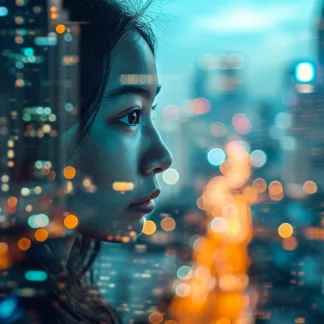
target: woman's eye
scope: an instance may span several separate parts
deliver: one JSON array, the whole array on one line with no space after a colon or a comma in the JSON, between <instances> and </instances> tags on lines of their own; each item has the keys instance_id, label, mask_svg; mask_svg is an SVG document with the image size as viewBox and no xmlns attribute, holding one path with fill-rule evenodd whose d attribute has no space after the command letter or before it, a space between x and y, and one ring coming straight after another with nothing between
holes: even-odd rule
<instances>
[{"instance_id":1,"label":"woman's eye","mask_svg":"<svg viewBox=\"0 0 324 324\"><path fill-rule=\"evenodd\" d=\"M122 123L128 126L135 126L139 124L139 118L141 114L141 113L140 109L137 109L130 112L126 115L123 117L119 119Z\"/></svg>"},{"instance_id":2,"label":"woman's eye","mask_svg":"<svg viewBox=\"0 0 324 324\"><path fill-rule=\"evenodd\" d=\"M133 127L139 124L140 120L140 115L141 117L142 113L141 109L138 108L130 112L126 115L119 119L119 121L127 126ZM157 105L157 104L152 107L152 111L154 111ZM152 116L152 120L155 120L154 116Z\"/></svg>"}]
</instances>

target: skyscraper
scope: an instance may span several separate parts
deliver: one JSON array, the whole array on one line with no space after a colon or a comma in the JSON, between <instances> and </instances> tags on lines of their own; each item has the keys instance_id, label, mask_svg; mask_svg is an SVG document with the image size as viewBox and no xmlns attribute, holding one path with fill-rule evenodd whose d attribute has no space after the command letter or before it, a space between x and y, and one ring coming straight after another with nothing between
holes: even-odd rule
<instances>
[{"instance_id":1,"label":"skyscraper","mask_svg":"<svg viewBox=\"0 0 324 324\"><path fill-rule=\"evenodd\" d=\"M1 167L0 173L2 184L1 190L4 196L12 195L17 196L27 196L41 193L46 185L51 182L57 184L61 183L62 175L57 173L62 167L64 152L59 142L59 136L63 131L77 122L78 118L78 102L79 98L78 87L78 46L79 28L77 24L69 22L69 14L62 9L60 0L37 0L33 1L19 0L2 0L0 10L0 39L2 52L0 58L2 85L0 91L1 110L0 123L0 140L2 152Z\"/></svg>"}]
</instances>

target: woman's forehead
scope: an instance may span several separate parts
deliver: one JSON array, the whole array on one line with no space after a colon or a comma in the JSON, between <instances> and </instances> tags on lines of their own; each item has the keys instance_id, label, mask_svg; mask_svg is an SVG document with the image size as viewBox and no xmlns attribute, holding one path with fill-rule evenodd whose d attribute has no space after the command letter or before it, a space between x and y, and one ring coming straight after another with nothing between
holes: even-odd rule
<instances>
[{"instance_id":1,"label":"woman's forehead","mask_svg":"<svg viewBox=\"0 0 324 324\"><path fill-rule=\"evenodd\" d=\"M143 37L138 32L133 31L127 33L117 46L113 54L111 65L111 69L109 78L108 87L112 88L122 84L123 76L134 76L135 80L139 77L143 80L143 75L148 81L155 80L154 84L157 84L157 76L155 58L149 46Z\"/></svg>"}]
</instances>

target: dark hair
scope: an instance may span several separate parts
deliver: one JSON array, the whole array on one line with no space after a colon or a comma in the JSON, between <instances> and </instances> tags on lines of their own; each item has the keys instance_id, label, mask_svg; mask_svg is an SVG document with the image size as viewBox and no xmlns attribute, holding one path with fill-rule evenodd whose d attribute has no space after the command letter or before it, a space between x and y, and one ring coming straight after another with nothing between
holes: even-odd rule
<instances>
[{"instance_id":1,"label":"dark hair","mask_svg":"<svg viewBox=\"0 0 324 324\"><path fill-rule=\"evenodd\" d=\"M128 30L135 30L146 40L154 56L155 50L155 39L149 24L142 19L143 15L152 1L149 1L139 9L133 8L125 0L121 3L115 1L95 0L64 0L63 5L70 13L70 20L82 22L80 26L81 31L80 36L80 116L79 139L75 151L79 150L86 140L102 100L110 72L113 52L117 45ZM74 323L109 324L122 323L116 312L96 294L89 291L97 291L93 278L92 265L101 248L101 242L82 234L78 234L67 261L67 271L66 286L63 292L68 296L59 302L56 313L58 323ZM56 290L58 294L62 294L62 290Z\"/></svg>"}]
</instances>

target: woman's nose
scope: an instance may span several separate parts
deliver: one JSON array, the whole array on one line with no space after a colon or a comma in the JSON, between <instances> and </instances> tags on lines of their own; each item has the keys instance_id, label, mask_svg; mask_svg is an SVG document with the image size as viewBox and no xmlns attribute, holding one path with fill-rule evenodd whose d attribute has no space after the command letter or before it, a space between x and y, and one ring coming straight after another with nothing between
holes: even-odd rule
<instances>
[{"instance_id":1,"label":"woman's nose","mask_svg":"<svg viewBox=\"0 0 324 324\"><path fill-rule=\"evenodd\" d=\"M146 175L151 174L157 174L165 171L172 165L173 159L172 155L170 151L163 141L159 133L156 130L156 134L153 134L154 138L150 137L151 144L145 153L142 159L141 164L141 169L142 173Z\"/></svg>"}]
</instances>

